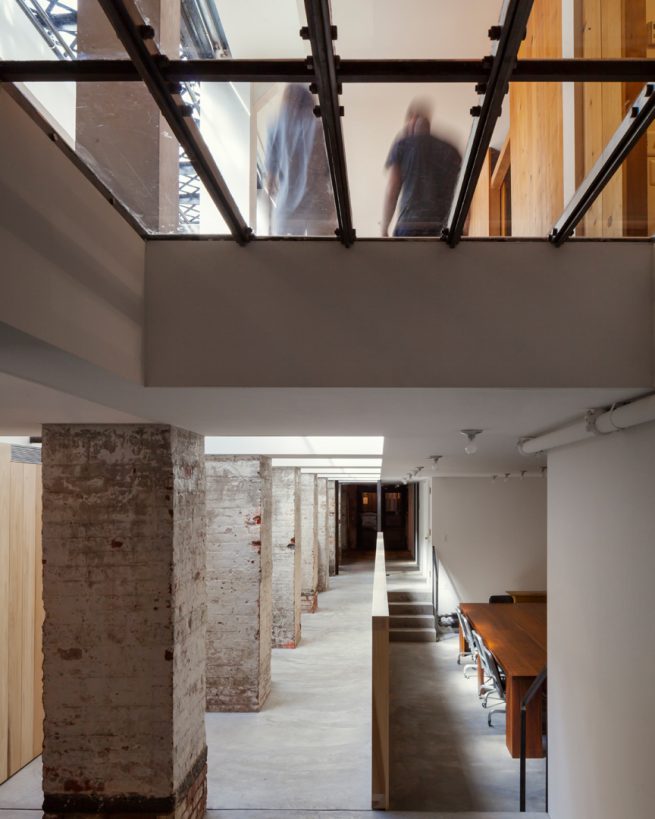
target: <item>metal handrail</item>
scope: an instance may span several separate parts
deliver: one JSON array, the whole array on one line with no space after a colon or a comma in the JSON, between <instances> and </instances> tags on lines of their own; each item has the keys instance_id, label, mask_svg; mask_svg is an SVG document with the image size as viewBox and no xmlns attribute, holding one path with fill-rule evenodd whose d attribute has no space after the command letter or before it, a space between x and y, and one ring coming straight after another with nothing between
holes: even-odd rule
<instances>
[{"instance_id":1,"label":"metal handrail","mask_svg":"<svg viewBox=\"0 0 655 819\"><path fill-rule=\"evenodd\" d=\"M521 701L520 710L521 715L520 754L520 812L526 812L526 750L527 741L526 737L527 725L527 708L536 695L541 692L543 685L547 679L547 667L545 666L532 683ZM547 752L546 748L546 769L545 810L548 811L548 790L547 771L548 769Z\"/></svg>"}]
</instances>

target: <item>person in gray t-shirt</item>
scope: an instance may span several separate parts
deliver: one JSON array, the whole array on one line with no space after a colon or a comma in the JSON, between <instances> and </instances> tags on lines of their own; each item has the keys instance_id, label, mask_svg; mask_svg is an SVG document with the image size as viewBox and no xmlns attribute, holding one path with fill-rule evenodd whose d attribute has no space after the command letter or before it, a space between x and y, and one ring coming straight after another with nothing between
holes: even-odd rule
<instances>
[{"instance_id":1,"label":"person in gray t-shirt","mask_svg":"<svg viewBox=\"0 0 655 819\"><path fill-rule=\"evenodd\" d=\"M459 151L448 142L430 133L430 110L424 103L413 102L408 109L405 127L390 149L385 165L389 172L381 227L383 236L388 236L388 229L400 198L398 217L393 236L439 236L448 216L462 160Z\"/></svg>"},{"instance_id":2,"label":"person in gray t-shirt","mask_svg":"<svg viewBox=\"0 0 655 819\"><path fill-rule=\"evenodd\" d=\"M336 212L326 152L322 125L313 114L314 100L308 89L298 84L290 84L284 89L279 117L269 132L266 156L267 188L274 202L272 229L275 235L311 236L324 235L333 235L336 225Z\"/></svg>"}]
</instances>

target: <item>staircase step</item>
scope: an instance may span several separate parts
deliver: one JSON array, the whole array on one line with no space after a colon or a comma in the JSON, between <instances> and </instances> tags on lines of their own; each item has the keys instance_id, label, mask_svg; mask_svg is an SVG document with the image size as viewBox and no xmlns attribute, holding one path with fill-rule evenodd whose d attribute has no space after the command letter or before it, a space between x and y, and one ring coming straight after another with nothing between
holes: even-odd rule
<instances>
[{"instance_id":1,"label":"staircase step","mask_svg":"<svg viewBox=\"0 0 655 819\"><path fill-rule=\"evenodd\" d=\"M389 633L389 639L393 642L436 642L436 633L434 628L399 628L401 629L390 628Z\"/></svg>"},{"instance_id":2,"label":"staircase step","mask_svg":"<svg viewBox=\"0 0 655 819\"><path fill-rule=\"evenodd\" d=\"M435 625L433 614L412 614L408 614L398 615L392 614L390 618L390 629L426 628L430 628L434 629Z\"/></svg>"},{"instance_id":3,"label":"staircase step","mask_svg":"<svg viewBox=\"0 0 655 819\"><path fill-rule=\"evenodd\" d=\"M432 603L432 596L431 592L416 591L410 590L393 590L388 592L388 598L389 602L413 602Z\"/></svg>"},{"instance_id":4,"label":"staircase step","mask_svg":"<svg viewBox=\"0 0 655 819\"><path fill-rule=\"evenodd\" d=\"M411 602L395 602L389 601L389 611L391 616L402 615L428 615L433 616L433 607L431 603Z\"/></svg>"}]
</instances>

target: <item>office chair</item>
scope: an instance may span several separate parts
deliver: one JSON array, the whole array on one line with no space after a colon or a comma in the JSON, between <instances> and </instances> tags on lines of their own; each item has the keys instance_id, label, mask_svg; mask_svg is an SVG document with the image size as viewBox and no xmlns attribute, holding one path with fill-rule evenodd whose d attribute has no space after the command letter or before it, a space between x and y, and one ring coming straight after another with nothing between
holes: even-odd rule
<instances>
[{"instance_id":1,"label":"office chair","mask_svg":"<svg viewBox=\"0 0 655 819\"><path fill-rule=\"evenodd\" d=\"M510 604L515 603L511 595L501 594L497 595L491 595L488 602L491 604Z\"/></svg>"},{"instance_id":2,"label":"office chair","mask_svg":"<svg viewBox=\"0 0 655 819\"><path fill-rule=\"evenodd\" d=\"M490 682L486 686L488 689L485 695L483 705L488 711L488 725L492 728L492 719L493 713L505 713L505 703L506 699L505 690L505 677L494 656L484 642L483 638L475 631L473 631L473 637L479 652L481 662L485 672L489 677ZM489 706L488 701L490 696L495 696L499 701Z\"/></svg>"},{"instance_id":3,"label":"office chair","mask_svg":"<svg viewBox=\"0 0 655 819\"><path fill-rule=\"evenodd\" d=\"M456 614L463 634L469 648L469 652L459 652L457 662L460 665L463 658L468 657L475 662L465 664L463 670L464 676L468 679L470 675L467 672L472 669L477 673L477 654L475 644L473 639L471 626L469 620L463 613L459 607L457 607Z\"/></svg>"}]
</instances>

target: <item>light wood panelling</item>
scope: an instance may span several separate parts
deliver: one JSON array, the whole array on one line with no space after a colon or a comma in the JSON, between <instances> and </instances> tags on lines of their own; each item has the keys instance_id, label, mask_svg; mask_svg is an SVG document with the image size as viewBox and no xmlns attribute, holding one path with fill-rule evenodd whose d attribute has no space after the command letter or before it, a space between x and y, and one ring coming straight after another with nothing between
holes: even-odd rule
<instances>
[{"instance_id":1,"label":"light wood panelling","mask_svg":"<svg viewBox=\"0 0 655 819\"><path fill-rule=\"evenodd\" d=\"M511 193L512 203L512 236L546 236L563 208L563 153L562 92L560 83L513 83L510 88ZM556 58L562 56L561 41L562 16L561 11L561 0L536 0L527 29L527 35L519 52L519 58Z\"/></svg>"},{"instance_id":2,"label":"light wood panelling","mask_svg":"<svg viewBox=\"0 0 655 819\"><path fill-rule=\"evenodd\" d=\"M22 759L21 749L22 683L22 625L21 621L23 609L23 577L22 573L24 546L23 494L24 490L23 477L24 464L12 463L10 471L10 554L9 577L9 763L10 775L21 767Z\"/></svg>"},{"instance_id":3,"label":"light wood panelling","mask_svg":"<svg viewBox=\"0 0 655 819\"><path fill-rule=\"evenodd\" d=\"M9 774L8 744L9 686L9 609L8 605L9 595L10 507L10 446L0 444L0 781L4 781Z\"/></svg>"},{"instance_id":4,"label":"light wood panelling","mask_svg":"<svg viewBox=\"0 0 655 819\"><path fill-rule=\"evenodd\" d=\"M36 464L11 462L11 446L0 444L0 748L0 782L16 772L42 751L42 673L41 628L43 617L41 567L41 466Z\"/></svg>"},{"instance_id":5,"label":"light wood panelling","mask_svg":"<svg viewBox=\"0 0 655 819\"><path fill-rule=\"evenodd\" d=\"M468 235L478 237L488 237L490 234L490 192L491 170L491 152L487 151L484 163L481 170L477 186L471 203L469 219Z\"/></svg>"},{"instance_id":6,"label":"light wood panelling","mask_svg":"<svg viewBox=\"0 0 655 819\"><path fill-rule=\"evenodd\" d=\"M33 708L34 718L32 751L34 755L40 753L43 743L43 721L44 717L43 702L43 669L42 632L44 616L43 591L42 540L41 536L42 526L42 466L35 466L36 476L35 511L35 604L34 633L34 684L33 691L34 701Z\"/></svg>"}]
</instances>

